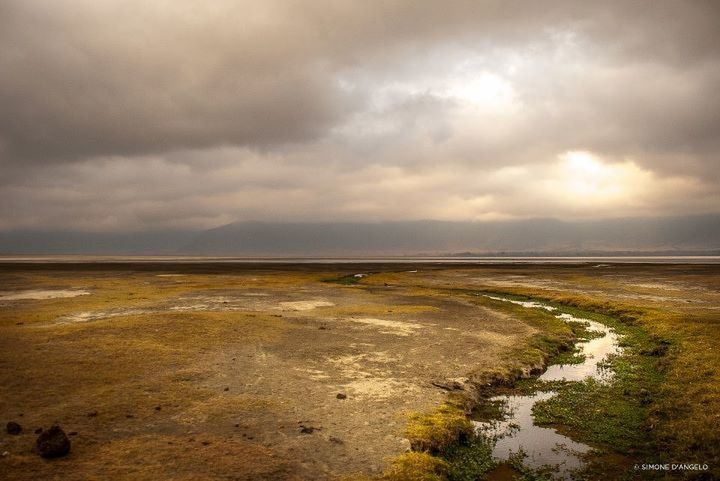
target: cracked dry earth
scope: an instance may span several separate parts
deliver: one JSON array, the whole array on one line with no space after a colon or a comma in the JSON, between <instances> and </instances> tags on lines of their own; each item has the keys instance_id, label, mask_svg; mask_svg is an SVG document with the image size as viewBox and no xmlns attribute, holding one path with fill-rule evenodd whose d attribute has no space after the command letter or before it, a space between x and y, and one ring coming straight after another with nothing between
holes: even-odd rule
<instances>
[{"instance_id":1,"label":"cracked dry earth","mask_svg":"<svg viewBox=\"0 0 720 481\"><path fill-rule=\"evenodd\" d=\"M421 287L432 282L439 273L377 272L350 286L326 281L363 267L331 272L327 267L273 268L234 266L84 266L26 267L15 265L0 270L4 292L0 298L0 421L17 421L24 427L20 436L0 435L0 479L266 479L271 480L332 479L355 473L379 474L390 459L410 447L403 434L408 412L429 410L443 401L447 392L436 386L478 371L490 373L509 363L509 353L536 332L522 321L464 300ZM34 430L56 422L73 434L71 455L47 462L33 452Z\"/></svg>"}]
</instances>

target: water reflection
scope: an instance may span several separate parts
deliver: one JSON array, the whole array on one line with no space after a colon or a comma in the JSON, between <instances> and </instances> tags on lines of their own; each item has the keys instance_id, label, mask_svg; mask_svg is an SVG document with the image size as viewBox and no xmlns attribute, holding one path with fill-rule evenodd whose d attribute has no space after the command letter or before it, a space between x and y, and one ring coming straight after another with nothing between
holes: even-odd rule
<instances>
[{"instance_id":1,"label":"water reflection","mask_svg":"<svg viewBox=\"0 0 720 481\"><path fill-rule=\"evenodd\" d=\"M582 455L590 451L590 447L572 440L553 429L535 425L532 414L533 407L536 403L553 397L556 393L551 391L542 391L527 395L507 395L494 397L490 401L501 402L505 407L505 419L498 421L475 422L477 430L496 440L493 450L493 456L500 460L508 460L512 455L522 451L525 455L524 464L532 468L551 466L555 468L560 477L568 479L573 471L583 466ZM576 344L578 355L583 356L584 360L577 364L562 364L550 365L538 379L545 381L580 381L589 378L606 381L613 375L600 364L609 356L620 352L618 335L610 328L596 321L578 318L569 314L562 313L555 316L567 322L581 322L587 324L587 329L600 335L588 341L581 341ZM494 299L514 303L529 308L545 309L551 312L558 311L555 307L534 301L521 301L492 296L486 296Z\"/></svg>"}]
</instances>

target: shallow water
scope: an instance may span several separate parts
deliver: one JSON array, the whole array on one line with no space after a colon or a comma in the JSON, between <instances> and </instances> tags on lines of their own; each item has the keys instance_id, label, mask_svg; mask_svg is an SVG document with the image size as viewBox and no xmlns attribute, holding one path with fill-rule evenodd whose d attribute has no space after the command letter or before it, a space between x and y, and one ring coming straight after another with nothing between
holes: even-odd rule
<instances>
[{"instance_id":1,"label":"shallow water","mask_svg":"<svg viewBox=\"0 0 720 481\"><path fill-rule=\"evenodd\" d=\"M588 330L602 333L604 336L575 344L579 350L578 355L584 356L585 360L578 364L557 364L548 366L546 371L538 378L543 381L554 381L558 380L575 381L581 381L589 377L601 380L606 380L611 376L612 372L597 365L610 355L617 354L621 351L618 335L610 328L596 321L576 318L568 314L561 314L556 316L570 322L584 322L589 324Z\"/></svg>"},{"instance_id":2,"label":"shallow water","mask_svg":"<svg viewBox=\"0 0 720 481\"><path fill-rule=\"evenodd\" d=\"M580 456L590 451L590 447L557 433L554 429L538 426L533 423L532 410L535 403L548 399L555 395L553 391L535 393L534 395L512 396L499 396L491 399L495 401L503 401L509 414L506 419L497 422L485 423L476 422L476 427L482 430L485 435L497 438L493 451L493 457L502 460L507 460L511 454L518 452L521 448L527 456L524 460L525 464L536 469L542 466L558 466L558 472L564 477L574 470L582 467L583 462Z\"/></svg>"},{"instance_id":3,"label":"shallow water","mask_svg":"<svg viewBox=\"0 0 720 481\"><path fill-rule=\"evenodd\" d=\"M672 264L720 264L720 256L592 256L435 256L337 257L229 257L207 256L119 256L47 255L41 256L25 255L0 256L0 263L158 263L177 264L212 263L267 264L363 264L376 263L413 264L573 264L594 263L593 267L611 267L607 262L615 263Z\"/></svg>"},{"instance_id":4,"label":"shallow water","mask_svg":"<svg viewBox=\"0 0 720 481\"><path fill-rule=\"evenodd\" d=\"M576 442L552 429L535 425L532 413L533 406L538 402L554 397L555 391L540 391L529 395L506 395L493 397L491 401L501 402L504 406L506 415L503 420L475 422L476 430L495 440L492 456L499 460L508 460L511 455L521 451L525 453L524 464L532 468L547 466L555 467L560 478L569 479L573 471L583 466L582 455L592 450L589 446ZM544 381L581 381L587 378L592 378L604 382L612 377L612 372L604 368L601 363L610 355L620 353L619 336L610 328L598 322L587 319L578 318L566 313L562 313L555 316L567 322L585 322L588 330L602 333L602 337L576 343L578 354L584 356L583 362L576 364L562 364L550 365L538 379ZM558 311L554 307L534 301L517 301L500 297L486 296L495 299L522 305L528 308L538 308L550 311Z\"/></svg>"}]
</instances>

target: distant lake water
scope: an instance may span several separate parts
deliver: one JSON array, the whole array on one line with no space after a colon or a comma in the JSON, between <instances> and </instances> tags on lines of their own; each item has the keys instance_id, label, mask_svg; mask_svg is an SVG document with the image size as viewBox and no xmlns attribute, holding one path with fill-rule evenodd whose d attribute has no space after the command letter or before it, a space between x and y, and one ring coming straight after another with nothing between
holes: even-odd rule
<instances>
[{"instance_id":1,"label":"distant lake water","mask_svg":"<svg viewBox=\"0 0 720 481\"><path fill-rule=\"evenodd\" d=\"M496 256L459 256L437 257L423 256L383 257L379 256L369 257L251 257L187 256L70 256L59 255L36 256L0 256L0 263L226 263L249 264L401 264L569 264L597 264L598 268L605 264L634 264L720 264L720 256L551 256L512 256L508 257Z\"/></svg>"}]
</instances>

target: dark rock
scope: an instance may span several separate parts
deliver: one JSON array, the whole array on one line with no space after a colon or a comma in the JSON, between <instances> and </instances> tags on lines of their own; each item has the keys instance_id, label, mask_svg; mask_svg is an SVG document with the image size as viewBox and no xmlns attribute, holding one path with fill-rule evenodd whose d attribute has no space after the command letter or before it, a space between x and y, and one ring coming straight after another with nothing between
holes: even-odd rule
<instances>
[{"instance_id":1,"label":"dark rock","mask_svg":"<svg viewBox=\"0 0 720 481\"><path fill-rule=\"evenodd\" d=\"M159 411L163 408L159 405L154 408L156 411Z\"/></svg>"},{"instance_id":2,"label":"dark rock","mask_svg":"<svg viewBox=\"0 0 720 481\"><path fill-rule=\"evenodd\" d=\"M209 441L202 441L202 445L207 446L211 444L211 442Z\"/></svg>"},{"instance_id":3,"label":"dark rock","mask_svg":"<svg viewBox=\"0 0 720 481\"><path fill-rule=\"evenodd\" d=\"M38 437L36 443L37 451L42 457L47 458L59 457L68 454L71 445L70 441L63 430L59 426L55 425L49 429L41 433Z\"/></svg>"},{"instance_id":4,"label":"dark rock","mask_svg":"<svg viewBox=\"0 0 720 481\"><path fill-rule=\"evenodd\" d=\"M650 393L647 389L643 388L639 390L639 396L641 405L647 405L652 403L652 397Z\"/></svg>"},{"instance_id":5,"label":"dark rock","mask_svg":"<svg viewBox=\"0 0 720 481\"><path fill-rule=\"evenodd\" d=\"M337 399L342 400L346 399L347 397L348 396L344 393L338 393L336 396Z\"/></svg>"},{"instance_id":6,"label":"dark rock","mask_svg":"<svg viewBox=\"0 0 720 481\"><path fill-rule=\"evenodd\" d=\"M98 411L92 411L88 413L87 412L87 417L97 417L98 415Z\"/></svg>"},{"instance_id":7,"label":"dark rock","mask_svg":"<svg viewBox=\"0 0 720 481\"><path fill-rule=\"evenodd\" d=\"M43 432L43 428L41 427L37 428L34 432L35 434L39 434Z\"/></svg>"},{"instance_id":8,"label":"dark rock","mask_svg":"<svg viewBox=\"0 0 720 481\"><path fill-rule=\"evenodd\" d=\"M126 417L128 419L133 419L135 416L131 414L127 414Z\"/></svg>"},{"instance_id":9,"label":"dark rock","mask_svg":"<svg viewBox=\"0 0 720 481\"><path fill-rule=\"evenodd\" d=\"M7 433L13 435L17 435L21 433L22 429L21 425L13 421L11 421L7 423L6 428Z\"/></svg>"},{"instance_id":10,"label":"dark rock","mask_svg":"<svg viewBox=\"0 0 720 481\"><path fill-rule=\"evenodd\" d=\"M303 434L311 434L315 431L320 429L310 426L301 426L300 433Z\"/></svg>"},{"instance_id":11,"label":"dark rock","mask_svg":"<svg viewBox=\"0 0 720 481\"><path fill-rule=\"evenodd\" d=\"M229 387L225 387L224 390L224 391L228 392L226 391L229 391Z\"/></svg>"},{"instance_id":12,"label":"dark rock","mask_svg":"<svg viewBox=\"0 0 720 481\"><path fill-rule=\"evenodd\" d=\"M650 351L650 355L653 356L657 357L661 357L666 355L668 350L668 345L666 344L660 344Z\"/></svg>"},{"instance_id":13,"label":"dark rock","mask_svg":"<svg viewBox=\"0 0 720 481\"><path fill-rule=\"evenodd\" d=\"M344 442L343 440L339 438L334 436L330 436L329 439L332 442L336 444L344 444Z\"/></svg>"},{"instance_id":14,"label":"dark rock","mask_svg":"<svg viewBox=\"0 0 720 481\"><path fill-rule=\"evenodd\" d=\"M77 431L73 431L68 433L68 436L74 436L78 435L78 432Z\"/></svg>"}]
</instances>

